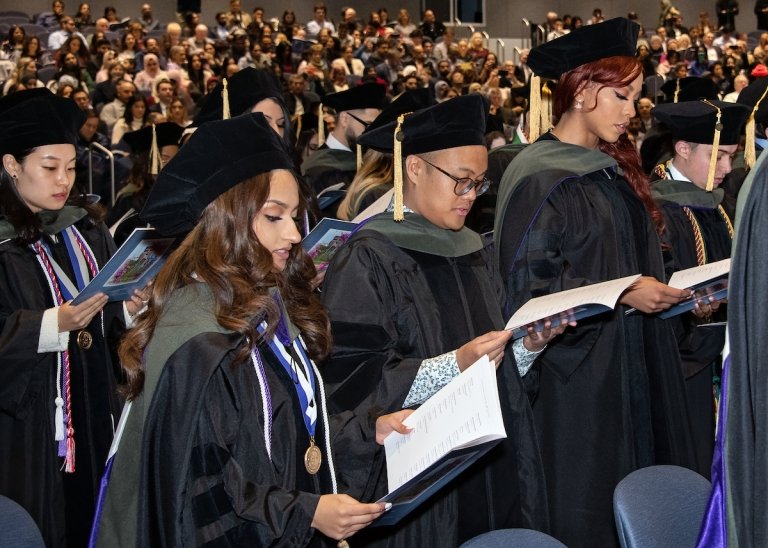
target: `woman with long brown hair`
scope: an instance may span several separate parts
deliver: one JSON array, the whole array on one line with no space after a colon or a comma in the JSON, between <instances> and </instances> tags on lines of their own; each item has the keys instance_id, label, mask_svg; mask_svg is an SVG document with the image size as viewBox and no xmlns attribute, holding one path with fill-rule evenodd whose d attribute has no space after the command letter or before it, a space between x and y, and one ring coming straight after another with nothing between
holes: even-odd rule
<instances>
[{"instance_id":1,"label":"woman with long brown hair","mask_svg":"<svg viewBox=\"0 0 768 548\"><path fill-rule=\"evenodd\" d=\"M363 504L337 492L329 421L321 375L313 362L324 358L330 348L329 321L310 284L316 269L301 245L298 226L306 210L287 149L260 112L203 124L159 175L141 216L164 234L188 234L156 277L146 311L120 346L120 356L128 377L127 394L131 407L118 430L122 434L111 470L111 476L95 531L100 546L196 545L210 543L250 546L282 543L300 546L312 543L315 530L335 539L346 538L381 514L384 504ZM405 430L397 417L379 419L380 431Z\"/></svg>"},{"instance_id":2,"label":"woman with long brown hair","mask_svg":"<svg viewBox=\"0 0 768 548\"><path fill-rule=\"evenodd\" d=\"M500 269L507 285L506 310L509 315L533 297L636 274L643 276L623 294L615 311L584 319L550 344L537 362L538 388L533 407L545 470L553 535L571 547L619 545L613 520L612 498L615 485L632 470L654 464L695 466L678 347L671 326L653 315L689 296L691 292L670 288L658 280L666 280L659 236L663 219L650 197L649 183L626 131L642 86L642 64L635 56L638 25L625 19L616 19L577 30L532 50L527 61L537 76L558 79L553 108L555 127L521 152L506 169L500 185L494 236Z\"/></svg>"}]
</instances>

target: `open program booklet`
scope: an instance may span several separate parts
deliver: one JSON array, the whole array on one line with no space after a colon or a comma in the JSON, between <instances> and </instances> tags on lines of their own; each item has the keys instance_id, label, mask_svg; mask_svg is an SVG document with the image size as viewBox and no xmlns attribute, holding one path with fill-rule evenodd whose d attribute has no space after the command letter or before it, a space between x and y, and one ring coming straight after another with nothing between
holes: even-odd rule
<instances>
[{"instance_id":1,"label":"open program booklet","mask_svg":"<svg viewBox=\"0 0 768 548\"><path fill-rule=\"evenodd\" d=\"M385 440L389 493L378 502L392 502L392 508L370 526L393 525L411 512L506 437L499 399L495 365L485 355L436 393L403 422L414 429L407 435L392 433Z\"/></svg>"},{"instance_id":2,"label":"open program booklet","mask_svg":"<svg viewBox=\"0 0 768 548\"><path fill-rule=\"evenodd\" d=\"M161 237L153 228L137 228L91 281L73 300L73 304L77 305L96 293L105 293L111 301L125 300L131 297L135 289L141 289L150 281L165 262L177 239L172 237Z\"/></svg>"},{"instance_id":3,"label":"open program booklet","mask_svg":"<svg viewBox=\"0 0 768 548\"><path fill-rule=\"evenodd\" d=\"M671 277L668 283L669 286L680 289L692 289L695 296L671 307L665 311L658 314L658 317L665 319L693 310L698 298L705 296L717 300L722 300L726 298L728 293L728 279L730 268L730 258L675 272Z\"/></svg>"},{"instance_id":4,"label":"open program booklet","mask_svg":"<svg viewBox=\"0 0 768 548\"><path fill-rule=\"evenodd\" d=\"M578 320L614 309L621 295L634 283L640 278L640 273L622 278L580 287L531 299L515 312L506 325L505 329L512 330L514 339L521 338L527 334L527 326L535 322L542 324L548 320L552 322L552 327L557 327L563 320L567 321Z\"/></svg>"}]
</instances>

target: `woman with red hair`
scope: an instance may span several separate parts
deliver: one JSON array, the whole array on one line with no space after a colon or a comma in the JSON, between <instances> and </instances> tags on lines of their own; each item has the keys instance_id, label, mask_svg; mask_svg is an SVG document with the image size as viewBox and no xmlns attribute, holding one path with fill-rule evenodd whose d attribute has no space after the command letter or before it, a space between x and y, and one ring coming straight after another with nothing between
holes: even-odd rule
<instances>
[{"instance_id":1,"label":"woman with red hair","mask_svg":"<svg viewBox=\"0 0 768 548\"><path fill-rule=\"evenodd\" d=\"M619 546L611 508L614 486L632 470L655 464L695 465L677 344L671 327L653 315L688 297L689 291L674 289L658 281L665 279L659 232L663 229L661 216L651 200L648 182L626 130L642 87L642 64L634 57L639 26L625 19L617 19L582 28L532 50L527 62L537 76L558 80L553 105L556 126L520 153L506 169L500 185L494 234L500 269L507 286L506 312L510 314L534 297L635 274L643 276L622 295L616 310L581 320L548 346L526 380L536 392L533 409L546 476L552 533L569 546ZM538 82L532 81L531 89L538 90Z\"/></svg>"}]
</instances>

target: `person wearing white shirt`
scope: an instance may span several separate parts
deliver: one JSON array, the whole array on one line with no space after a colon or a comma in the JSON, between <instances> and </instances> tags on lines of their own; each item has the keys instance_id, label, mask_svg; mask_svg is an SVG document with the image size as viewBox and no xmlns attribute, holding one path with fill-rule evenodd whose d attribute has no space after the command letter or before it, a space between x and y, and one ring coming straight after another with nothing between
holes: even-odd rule
<instances>
[{"instance_id":1,"label":"person wearing white shirt","mask_svg":"<svg viewBox=\"0 0 768 548\"><path fill-rule=\"evenodd\" d=\"M62 17L60 22L61 28L58 30L50 34L47 46L50 51L58 51L68 38L73 35L80 37L83 44L87 44L85 37L79 32L76 29L75 23L73 18L69 16Z\"/></svg>"},{"instance_id":2,"label":"person wearing white shirt","mask_svg":"<svg viewBox=\"0 0 768 548\"><path fill-rule=\"evenodd\" d=\"M319 33L323 28L328 28L333 35L336 32L334 24L326 19L327 11L326 5L321 3L314 6L314 18L307 23L306 28L307 40L316 40Z\"/></svg>"}]
</instances>

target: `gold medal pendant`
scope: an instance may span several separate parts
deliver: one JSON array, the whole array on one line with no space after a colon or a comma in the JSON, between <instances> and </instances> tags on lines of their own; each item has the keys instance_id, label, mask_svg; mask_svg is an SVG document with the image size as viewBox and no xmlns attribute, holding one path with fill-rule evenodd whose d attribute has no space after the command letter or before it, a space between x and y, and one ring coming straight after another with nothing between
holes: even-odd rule
<instances>
[{"instance_id":1,"label":"gold medal pendant","mask_svg":"<svg viewBox=\"0 0 768 548\"><path fill-rule=\"evenodd\" d=\"M314 437L310 437L310 445L306 451L304 457L304 461L307 472L314 475L319 471L322 463L322 454L320 449L315 444Z\"/></svg>"},{"instance_id":2,"label":"gold medal pendant","mask_svg":"<svg viewBox=\"0 0 768 548\"><path fill-rule=\"evenodd\" d=\"M88 350L92 347L93 343L93 338L91 334L86 330L82 330L78 332L76 339L77 344L80 348L84 350Z\"/></svg>"}]
</instances>

